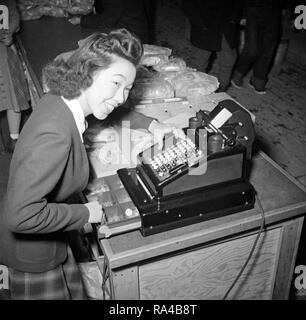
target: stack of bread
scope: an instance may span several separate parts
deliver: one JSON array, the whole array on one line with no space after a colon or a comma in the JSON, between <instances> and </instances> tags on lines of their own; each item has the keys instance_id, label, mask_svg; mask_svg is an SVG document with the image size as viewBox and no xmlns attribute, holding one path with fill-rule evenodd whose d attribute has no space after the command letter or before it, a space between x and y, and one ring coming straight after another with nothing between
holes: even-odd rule
<instances>
[{"instance_id":1,"label":"stack of bread","mask_svg":"<svg viewBox=\"0 0 306 320\"><path fill-rule=\"evenodd\" d=\"M41 18L42 16L61 17L66 17L70 14L74 14L83 15L90 13L93 9L94 0L19 0L18 2L20 14L22 20L33 20Z\"/></svg>"},{"instance_id":2,"label":"stack of bread","mask_svg":"<svg viewBox=\"0 0 306 320\"><path fill-rule=\"evenodd\" d=\"M216 91L219 85L217 78L188 67L183 59L171 55L173 51L169 48L144 44L144 53L141 61L141 65L138 69L135 84L130 94L130 98L138 101L158 99L167 99L175 97L187 97L187 99L201 95L208 95Z\"/></svg>"}]
</instances>

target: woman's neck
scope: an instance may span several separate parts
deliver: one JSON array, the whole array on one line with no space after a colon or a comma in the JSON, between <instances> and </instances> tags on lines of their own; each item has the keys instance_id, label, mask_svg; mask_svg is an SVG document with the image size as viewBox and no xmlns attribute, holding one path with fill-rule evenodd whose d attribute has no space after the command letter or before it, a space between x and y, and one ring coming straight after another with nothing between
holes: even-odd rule
<instances>
[{"instance_id":1,"label":"woman's neck","mask_svg":"<svg viewBox=\"0 0 306 320\"><path fill-rule=\"evenodd\" d=\"M89 107L86 99L84 94L83 93L78 97L76 99L79 103L83 111L85 117L86 117L92 113Z\"/></svg>"}]
</instances>

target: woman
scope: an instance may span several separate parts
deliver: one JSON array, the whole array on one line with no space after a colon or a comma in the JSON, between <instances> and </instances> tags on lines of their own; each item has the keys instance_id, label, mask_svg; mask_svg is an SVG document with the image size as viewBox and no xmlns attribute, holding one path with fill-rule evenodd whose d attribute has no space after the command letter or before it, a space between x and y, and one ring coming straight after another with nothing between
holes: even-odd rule
<instances>
[{"instance_id":1,"label":"woman","mask_svg":"<svg viewBox=\"0 0 306 320\"><path fill-rule=\"evenodd\" d=\"M137 65L142 55L142 44L124 28L107 34L97 33L84 40L81 45L67 60L56 60L45 67L43 71L44 79L50 92L42 98L25 125L18 141L12 158L4 212L0 217L0 262L10 268L10 291L13 299L84 299L85 295L78 270L67 241L68 232L81 229L86 223L101 223L102 208L97 201L84 204L66 204L69 197L82 191L88 183L89 167L86 153L82 140L82 134L86 128L85 117L91 115L100 120L104 119L116 108L125 102L135 79ZM157 128L158 139L165 133L172 131L179 134L173 127L160 125L157 121L137 114L139 124L139 119L153 131Z\"/></svg>"},{"instance_id":2,"label":"woman","mask_svg":"<svg viewBox=\"0 0 306 320\"><path fill-rule=\"evenodd\" d=\"M16 142L19 136L21 121L21 112L30 108L29 102L30 98L26 81L22 64L18 56L14 51L12 46L14 33L18 31L19 27L19 16L15 1L0 0L0 5L4 5L8 8L9 16L9 29L0 29L0 111L6 111L10 135L5 147L6 151L12 153Z\"/></svg>"}]
</instances>

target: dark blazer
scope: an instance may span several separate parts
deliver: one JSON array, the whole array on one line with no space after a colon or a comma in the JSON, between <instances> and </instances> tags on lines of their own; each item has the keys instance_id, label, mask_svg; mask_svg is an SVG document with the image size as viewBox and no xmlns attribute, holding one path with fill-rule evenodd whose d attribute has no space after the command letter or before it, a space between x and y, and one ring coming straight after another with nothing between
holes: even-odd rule
<instances>
[{"instance_id":1,"label":"dark blazer","mask_svg":"<svg viewBox=\"0 0 306 320\"><path fill-rule=\"evenodd\" d=\"M224 35L231 48L234 48L238 46L239 34L238 24L242 14L242 0L183 0L183 10L191 25L191 29L190 40L193 45L199 48L210 51L221 51L222 37Z\"/></svg>"},{"instance_id":2,"label":"dark blazer","mask_svg":"<svg viewBox=\"0 0 306 320\"><path fill-rule=\"evenodd\" d=\"M68 199L84 190L88 183L89 169L87 154L72 114L70 110L59 96L46 94L37 105L23 128L11 161L8 185L5 200L4 211L0 213L0 263L24 272L43 272L53 269L65 260L67 253L67 232L81 229L88 220L89 216L88 209L82 204L68 204ZM140 127L147 129L153 119L132 111L129 116L132 128Z\"/></svg>"},{"instance_id":3,"label":"dark blazer","mask_svg":"<svg viewBox=\"0 0 306 320\"><path fill-rule=\"evenodd\" d=\"M65 260L67 254L66 245L66 231L81 229L88 220L90 211L82 204L75 204L69 205L65 203L70 196L79 193L87 186L89 175L89 166L86 151L81 139L71 111L59 97L47 94L41 100L24 126L14 152L11 162L4 212L0 214L0 262L17 270L28 272L43 272L54 268Z\"/></svg>"},{"instance_id":4,"label":"dark blazer","mask_svg":"<svg viewBox=\"0 0 306 320\"><path fill-rule=\"evenodd\" d=\"M83 27L95 29L95 30L105 32L117 28L125 28L139 37L144 44L150 42L150 35L149 24L151 19L149 9L146 0L99 0L98 3L101 13L95 14L91 14L81 17L81 26Z\"/></svg>"}]
</instances>

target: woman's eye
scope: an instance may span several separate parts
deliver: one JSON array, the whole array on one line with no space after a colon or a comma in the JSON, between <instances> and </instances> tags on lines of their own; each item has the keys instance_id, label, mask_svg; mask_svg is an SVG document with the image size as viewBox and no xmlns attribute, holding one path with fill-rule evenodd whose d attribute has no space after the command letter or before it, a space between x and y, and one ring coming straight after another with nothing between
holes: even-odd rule
<instances>
[{"instance_id":1,"label":"woman's eye","mask_svg":"<svg viewBox=\"0 0 306 320\"><path fill-rule=\"evenodd\" d=\"M113 82L115 86L120 87L120 83L116 81Z\"/></svg>"}]
</instances>

